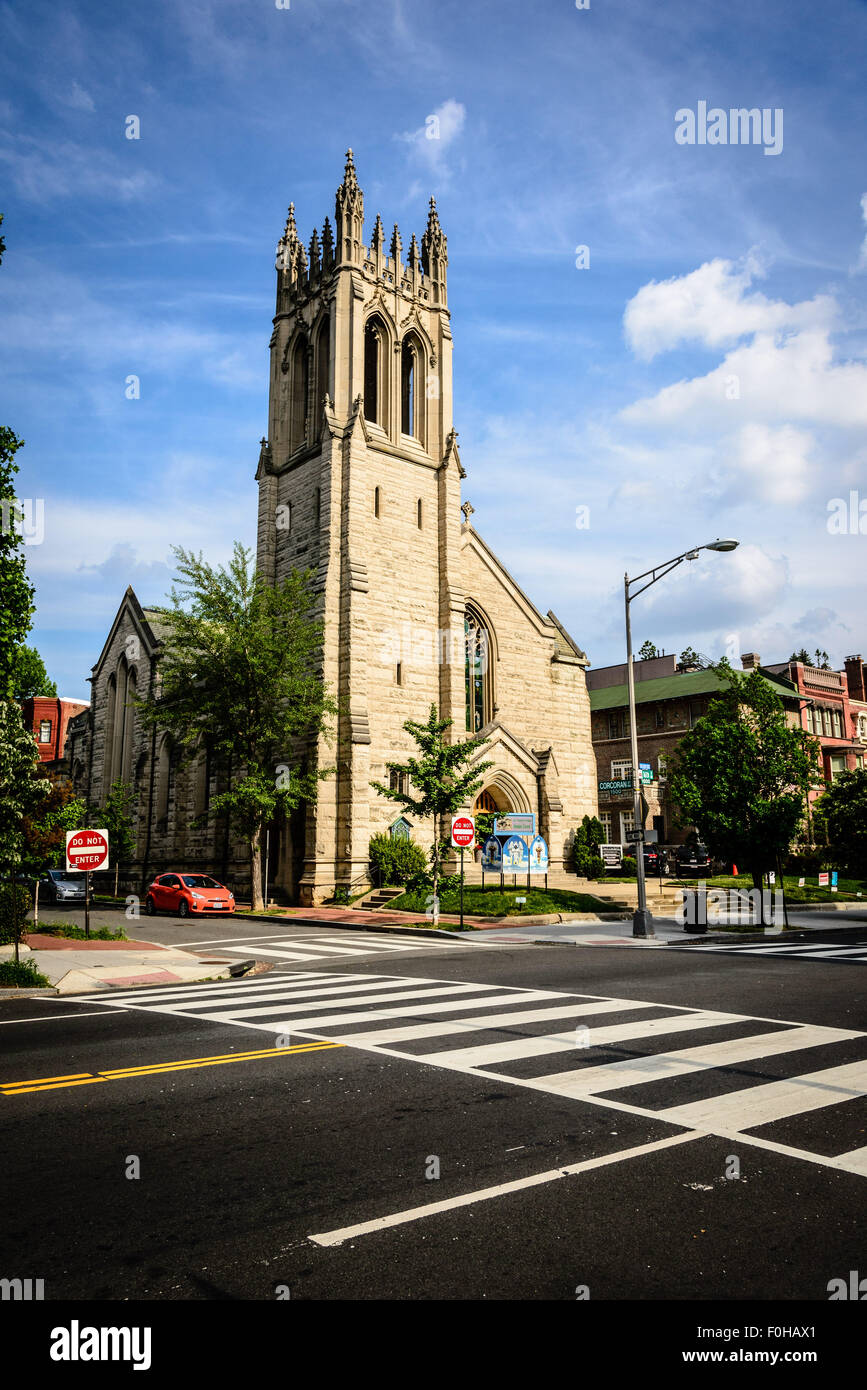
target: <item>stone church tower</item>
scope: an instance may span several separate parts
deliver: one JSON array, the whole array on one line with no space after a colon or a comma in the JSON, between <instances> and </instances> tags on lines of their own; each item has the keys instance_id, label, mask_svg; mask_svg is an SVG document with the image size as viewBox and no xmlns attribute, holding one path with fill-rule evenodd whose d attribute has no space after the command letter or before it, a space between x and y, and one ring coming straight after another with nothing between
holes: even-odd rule
<instances>
[{"instance_id":1,"label":"stone church tower","mask_svg":"<svg viewBox=\"0 0 867 1390\"><path fill-rule=\"evenodd\" d=\"M258 470L258 566L270 579L280 579L292 568L314 568L325 628L322 675L343 706L334 742L323 741L314 754L319 766L337 769L320 787L319 801L276 836L270 881L304 903L320 901L340 885L357 884L367 870L369 836L393 825L397 808L370 788L371 780L387 781L386 761L404 758L414 748L403 721L425 718L432 702L454 721L454 737L482 730L490 741L479 757L493 760L481 806L536 811L555 866L562 863L564 841L584 813L597 810L585 670L587 660L554 616L537 611L470 525L471 506L461 504L462 469L453 425L452 340L447 294L447 246L433 198L420 245L413 234L407 251L396 224L388 241L379 215L365 245L363 196L349 150L332 226L329 219L302 244L292 204L277 250L276 310L271 344L268 437L262 441ZM414 835L426 844L431 828L418 826Z\"/></svg>"}]
</instances>

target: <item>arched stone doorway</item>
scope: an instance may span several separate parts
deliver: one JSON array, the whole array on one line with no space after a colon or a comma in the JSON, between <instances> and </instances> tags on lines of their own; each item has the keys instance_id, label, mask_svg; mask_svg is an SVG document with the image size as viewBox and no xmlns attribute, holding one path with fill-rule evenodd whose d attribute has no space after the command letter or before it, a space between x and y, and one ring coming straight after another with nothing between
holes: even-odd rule
<instances>
[{"instance_id":1,"label":"arched stone doorway","mask_svg":"<svg viewBox=\"0 0 867 1390\"><path fill-rule=\"evenodd\" d=\"M516 781L508 774L500 773L478 793L473 805L473 812L493 813L505 815L511 812L526 812L532 809L526 794Z\"/></svg>"}]
</instances>

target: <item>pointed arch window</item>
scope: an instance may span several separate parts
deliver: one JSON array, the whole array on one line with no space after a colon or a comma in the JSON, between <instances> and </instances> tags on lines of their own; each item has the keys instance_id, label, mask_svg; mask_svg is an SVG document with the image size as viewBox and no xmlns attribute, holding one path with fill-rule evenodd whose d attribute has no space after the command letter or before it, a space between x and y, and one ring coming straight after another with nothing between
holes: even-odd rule
<instances>
[{"instance_id":1,"label":"pointed arch window","mask_svg":"<svg viewBox=\"0 0 867 1390\"><path fill-rule=\"evenodd\" d=\"M482 616L469 605L465 613L465 682L466 704L466 731L472 734L477 733L493 719L493 694L490 655L491 648L490 635Z\"/></svg>"},{"instance_id":2,"label":"pointed arch window","mask_svg":"<svg viewBox=\"0 0 867 1390\"><path fill-rule=\"evenodd\" d=\"M402 369L401 374L401 429L404 434L417 437L416 404L417 370L418 354L414 342L410 340L404 343L401 356Z\"/></svg>"},{"instance_id":3,"label":"pointed arch window","mask_svg":"<svg viewBox=\"0 0 867 1390\"><path fill-rule=\"evenodd\" d=\"M380 518L381 496L381 492L378 485L374 490L374 515L376 518Z\"/></svg>"},{"instance_id":4,"label":"pointed arch window","mask_svg":"<svg viewBox=\"0 0 867 1390\"><path fill-rule=\"evenodd\" d=\"M365 327L364 348L364 413L367 420L372 423L380 423L381 381L382 331L377 321L373 320Z\"/></svg>"},{"instance_id":5,"label":"pointed arch window","mask_svg":"<svg viewBox=\"0 0 867 1390\"><path fill-rule=\"evenodd\" d=\"M322 419L324 397L331 396L330 377L330 318L326 317L320 328L317 343L317 353L315 397L315 433L317 438L321 434L323 423Z\"/></svg>"},{"instance_id":6,"label":"pointed arch window","mask_svg":"<svg viewBox=\"0 0 867 1390\"><path fill-rule=\"evenodd\" d=\"M309 379L309 345L306 337L302 334L297 341L292 354L291 368L289 439L289 449L290 455L307 441L307 426Z\"/></svg>"},{"instance_id":7,"label":"pointed arch window","mask_svg":"<svg viewBox=\"0 0 867 1390\"><path fill-rule=\"evenodd\" d=\"M161 745L158 758L156 800L156 819L158 828L165 829L168 821L173 768L172 745L170 738L165 737Z\"/></svg>"}]
</instances>

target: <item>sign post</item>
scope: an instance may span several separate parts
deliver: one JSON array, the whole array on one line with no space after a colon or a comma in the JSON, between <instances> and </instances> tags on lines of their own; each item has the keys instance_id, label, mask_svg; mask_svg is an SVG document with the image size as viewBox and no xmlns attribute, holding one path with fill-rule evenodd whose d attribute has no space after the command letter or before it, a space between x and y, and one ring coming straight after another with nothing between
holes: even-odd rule
<instances>
[{"instance_id":1,"label":"sign post","mask_svg":"<svg viewBox=\"0 0 867 1390\"><path fill-rule=\"evenodd\" d=\"M86 829L66 832L66 871L83 871L85 875L85 938L89 940L90 899L91 872L106 870L109 864L109 842L107 829Z\"/></svg>"},{"instance_id":2,"label":"sign post","mask_svg":"<svg viewBox=\"0 0 867 1390\"><path fill-rule=\"evenodd\" d=\"M451 837L452 845L460 850L460 928L463 929L464 908L463 903L464 877L464 849L475 842L475 825L473 817L464 815L452 817Z\"/></svg>"}]
</instances>

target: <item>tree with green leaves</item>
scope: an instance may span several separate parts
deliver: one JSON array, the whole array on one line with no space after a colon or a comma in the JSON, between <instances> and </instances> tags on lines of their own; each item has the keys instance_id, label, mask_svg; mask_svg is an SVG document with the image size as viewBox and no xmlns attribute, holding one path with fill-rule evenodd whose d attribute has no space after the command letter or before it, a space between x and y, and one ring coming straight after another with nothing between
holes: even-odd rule
<instances>
[{"instance_id":1,"label":"tree with green leaves","mask_svg":"<svg viewBox=\"0 0 867 1390\"><path fill-rule=\"evenodd\" d=\"M867 877L867 768L840 773L814 805L814 819L824 823L831 846L842 867L854 877Z\"/></svg>"},{"instance_id":2,"label":"tree with green leaves","mask_svg":"<svg viewBox=\"0 0 867 1390\"><path fill-rule=\"evenodd\" d=\"M788 723L784 702L757 670L741 676L725 660L712 669L725 681L721 692L710 702L707 712L667 758L670 793L681 814L681 824L694 825L714 856L744 865L752 875L754 887L761 888L765 871L778 868L802 820L808 789L821 781L817 769L818 743L803 730Z\"/></svg>"},{"instance_id":3,"label":"tree with green leaves","mask_svg":"<svg viewBox=\"0 0 867 1390\"><path fill-rule=\"evenodd\" d=\"M84 827L87 817L85 800L76 796L69 784L54 777L49 773L48 788L42 800L23 819L22 869L36 879L36 888L33 895L34 928L38 924L39 901L38 879L52 868L65 867L66 832Z\"/></svg>"},{"instance_id":4,"label":"tree with green leaves","mask_svg":"<svg viewBox=\"0 0 867 1390\"><path fill-rule=\"evenodd\" d=\"M790 658L790 663L795 663L800 662L806 665L811 665L811 659L809 654L803 646L800 650L793 652Z\"/></svg>"},{"instance_id":5,"label":"tree with green leaves","mask_svg":"<svg viewBox=\"0 0 867 1390\"><path fill-rule=\"evenodd\" d=\"M159 658L157 689L154 696L136 700L146 722L170 731L183 761L191 761L207 743L214 762L232 776L229 789L211 798L207 816L228 815L249 845L253 911L263 910L261 848L262 830L279 812L288 815L303 802L315 802L320 781L332 770L313 766L309 750L314 739L329 732L329 720L338 710L319 671L324 625L314 614L313 571L294 571L273 585L255 570L249 552L237 542L229 565L215 568L199 556L175 547L178 577L171 590L171 607L160 614L166 630Z\"/></svg>"},{"instance_id":6,"label":"tree with green leaves","mask_svg":"<svg viewBox=\"0 0 867 1390\"><path fill-rule=\"evenodd\" d=\"M13 676L17 651L29 630L34 609L34 591L26 576L23 538L19 524L21 511L14 487L14 476L19 470L14 458L24 442L8 427L0 425L0 699L13 698ZM5 239L0 235L0 262L5 250ZM0 226L4 219L0 213Z\"/></svg>"},{"instance_id":7,"label":"tree with green leaves","mask_svg":"<svg viewBox=\"0 0 867 1390\"><path fill-rule=\"evenodd\" d=\"M42 657L34 647L22 644L14 654L12 677L12 698L21 701L34 697L57 697L56 683L49 679Z\"/></svg>"},{"instance_id":8,"label":"tree with green leaves","mask_svg":"<svg viewBox=\"0 0 867 1390\"><path fill-rule=\"evenodd\" d=\"M378 793L399 804L404 812L422 820L433 819L433 842L430 853L432 880L434 926L439 920L438 889L442 863L450 844L450 818L464 808L481 787L485 773L493 764L487 761L468 766L488 740L478 737L452 743L444 737L454 721L439 717L436 705L432 703L426 723L409 720L402 725L414 740L419 750L419 756L400 763L395 761L386 763L388 771L396 774L397 787L388 787L378 782L370 783ZM398 790L401 785L407 786L407 791ZM449 835L444 834L448 823Z\"/></svg>"},{"instance_id":9,"label":"tree with green leaves","mask_svg":"<svg viewBox=\"0 0 867 1390\"><path fill-rule=\"evenodd\" d=\"M12 887L16 873L21 871L24 846L24 818L39 806L50 786L39 767L36 744L31 733L25 728L19 706L7 700L0 700L0 877L10 885L11 901L15 909L13 920L16 962L18 958L18 945L23 927L17 912L18 896Z\"/></svg>"},{"instance_id":10,"label":"tree with green leaves","mask_svg":"<svg viewBox=\"0 0 867 1390\"><path fill-rule=\"evenodd\" d=\"M680 655L680 665L685 668L694 667L701 665L701 659L698 653L689 645Z\"/></svg>"},{"instance_id":11,"label":"tree with green leaves","mask_svg":"<svg viewBox=\"0 0 867 1390\"><path fill-rule=\"evenodd\" d=\"M131 786L121 779L117 779L111 785L103 805L91 812L91 822L96 817L95 823L108 831L110 858L114 861L115 871L114 896L118 895L119 866L122 860L130 859L135 850L135 838L133 830L133 799Z\"/></svg>"},{"instance_id":12,"label":"tree with green leaves","mask_svg":"<svg viewBox=\"0 0 867 1390\"><path fill-rule=\"evenodd\" d=\"M646 640L640 649L638 655L641 660L647 660L655 658L659 655L656 647L651 641Z\"/></svg>"}]
</instances>

